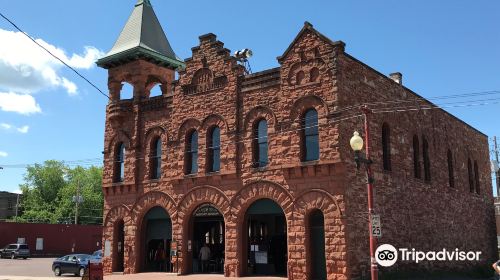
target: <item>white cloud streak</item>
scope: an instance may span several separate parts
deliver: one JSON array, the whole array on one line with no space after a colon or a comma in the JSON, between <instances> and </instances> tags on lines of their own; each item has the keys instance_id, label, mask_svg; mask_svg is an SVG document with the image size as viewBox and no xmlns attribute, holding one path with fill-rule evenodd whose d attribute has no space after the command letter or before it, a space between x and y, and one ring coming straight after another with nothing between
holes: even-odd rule
<instances>
[{"instance_id":1,"label":"white cloud streak","mask_svg":"<svg viewBox=\"0 0 500 280\"><path fill-rule=\"evenodd\" d=\"M0 123L0 128L6 131L14 132L16 131L19 133L25 134L28 133L30 127L27 125L25 125L21 127L17 127L11 124L5 123Z\"/></svg>"},{"instance_id":2,"label":"white cloud streak","mask_svg":"<svg viewBox=\"0 0 500 280\"><path fill-rule=\"evenodd\" d=\"M29 129L29 126L25 125L26 126L19 127L15 129L20 133L24 134L28 133Z\"/></svg>"},{"instance_id":3,"label":"white cloud streak","mask_svg":"<svg viewBox=\"0 0 500 280\"><path fill-rule=\"evenodd\" d=\"M0 92L0 110L7 112L13 112L25 115L29 115L37 113L41 113L42 111L39 105L33 96L26 94L18 94L11 92Z\"/></svg>"},{"instance_id":4,"label":"white cloud streak","mask_svg":"<svg viewBox=\"0 0 500 280\"><path fill-rule=\"evenodd\" d=\"M73 96L78 95L78 88L76 84L61 74L61 70L65 67L62 63L51 56L44 50L35 44L21 32L17 32L0 29L0 79L0 109L7 112L14 112L26 115L40 113L41 109L31 94L41 91L59 88L64 89L69 96ZM105 54L94 47L88 46L84 47L83 54L72 54L68 55L64 50L46 42L41 39L34 39L41 45L72 67L76 69L89 69L93 67L96 60Z\"/></svg>"},{"instance_id":5,"label":"white cloud streak","mask_svg":"<svg viewBox=\"0 0 500 280\"><path fill-rule=\"evenodd\" d=\"M9 154L3 151L0 151L0 157L7 157L8 155Z\"/></svg>"}]
</instances>

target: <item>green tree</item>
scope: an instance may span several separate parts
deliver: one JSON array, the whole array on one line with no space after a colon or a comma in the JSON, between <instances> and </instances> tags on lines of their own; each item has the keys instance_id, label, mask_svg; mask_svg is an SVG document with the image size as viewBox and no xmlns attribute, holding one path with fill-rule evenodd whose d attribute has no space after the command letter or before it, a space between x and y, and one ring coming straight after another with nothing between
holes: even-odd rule
<instances>
[{"instance_id":1,"label":"green tree","mask_svg":"<svg viewBox=\"0 0 500 280\"><path fill-rule=\"evenodd\" d=\"M78 191L83 200L79 205L78 218L79 224L96 224L102 222L103 205L102 184L102 169L94 166L87 168L79 166L71 169L62 162L50 160L42 164L36 164L27 168L27 172L24 177L25 183L20 186L23 193L22 207L23 212L18 221L53 223L74 223L75 212L76 210L74 199Z\"/></svg>"}]
</instances>

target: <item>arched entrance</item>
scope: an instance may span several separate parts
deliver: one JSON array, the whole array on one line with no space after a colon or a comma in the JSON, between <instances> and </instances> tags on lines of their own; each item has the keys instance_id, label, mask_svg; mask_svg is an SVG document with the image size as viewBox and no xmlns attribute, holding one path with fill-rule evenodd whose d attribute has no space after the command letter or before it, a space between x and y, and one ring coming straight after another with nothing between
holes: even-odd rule
<instances>
[{"instance_id":1,"label":"arched entrance","mask_svg":"<svg viewBox=\"0 0 500 280\"><path fill-rule=\"evenodd\" d=\"M124 270L124 221L120 220L115 223L113 231L113 254L112 271L115 272L123 272Z\"/></svg>"},{"instance_id":2,"label":"arched entrance","mask_svg":"<svg viewBox=\"0 0 500 280\"><path fill-rule=\"evenodd\" d=\"M170 217L164 208L157 206L150 209L145 215L142 223L141 238L142 242L140 243L142 252L141 257L141 271L150 272L168 272L172 271L172 266L170 260L170 245L172 238L172 225Z\"/></svg>"},{"instance_id":3,"label":"arched entrance","mask_svg":"<svg viewBox=\"0 0 500 280\"><path fill-rule=\"evenodd\" d=\"M310 256L308 261L310 262L309 266L311 270L311 280L326 280L327 278L326 268L325 245L324 217L322 212L319 208L310 213L308 221L309 235L309 244Z\"/></svg>"},{"instance_id":4,"label":"arched entrance","mask_svg":"<svg viewBox=\"0 0 500 280\"><path fill-rule=\"evenodd\" d=\"M192 264L192 273L211 273L222 274L224 271L225 245L225 228L224 217L214 205L210 204L201 204L192 214L190 226L190 238L188 241L188 251L191 252Z\"/></svg>"},{"instance_id":5,"label":"arched entrance","mask_svg":"<svg viewBox=\"0 0 500 280\"><path fill-rule=\"evenodd\" d=\"M243 248L246 252L244 260L248 263L247 272L248 275L270 276L287 276L287 227L286 218L282 209L277 203L270 199L261 199L254 202L246 211L243 235Z\"/></svg>"}]
</instances>

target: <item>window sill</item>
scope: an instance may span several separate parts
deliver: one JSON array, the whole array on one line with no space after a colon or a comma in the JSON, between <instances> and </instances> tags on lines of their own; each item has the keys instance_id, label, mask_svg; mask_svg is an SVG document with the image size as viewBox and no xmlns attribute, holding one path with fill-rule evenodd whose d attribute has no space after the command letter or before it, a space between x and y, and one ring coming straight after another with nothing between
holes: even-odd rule
<instances>
[{"instance_id":1,"label":"window sill","mask_svg":"<svg viewBox=\"0 0 500 280\"><path fill-rule=\"evenodd\" d=\"M207 172L206 171L205 176L210 176L219 175L221 174L220 169L219 171L215 171Z\"/></svg>"},{"instance_id":2,"label":"window sill","mask_svg":"<svg viewBox=\"0 0 500 280\"><path fill-rule=\"evenodd\" d=\"M263 172L267 171L268 167L268 165L264 166L258 167L252 167L251 171L254 173L259 172Z\"/></svg>"},{"instance_id":3,"label":"window sill","mask_svg":"<svg viewBox=\"0 0 500 280\"><path fill-rule=\"evenodd\" d=\"M301 166L306 166L315 165L319 164L320 160L319 159L317 160L301 161Z\"/></svg>"}]
</instances>

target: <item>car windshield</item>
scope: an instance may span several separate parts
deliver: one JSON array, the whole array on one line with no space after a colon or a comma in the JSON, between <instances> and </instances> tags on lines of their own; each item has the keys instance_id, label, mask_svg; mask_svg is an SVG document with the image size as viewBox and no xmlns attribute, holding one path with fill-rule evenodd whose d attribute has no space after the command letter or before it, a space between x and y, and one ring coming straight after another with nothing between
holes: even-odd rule
<instances>
[{"instance_id":1,"label":"car windshield","mask_svg":"<svg viewBox=\"0 0 500 280\"><path fill-rule=\"evenodd\" d=\"M88 255L77 255L78 260L81 262L88 261L88 259L92 256Z\"/></svg>"}]
</instances>

